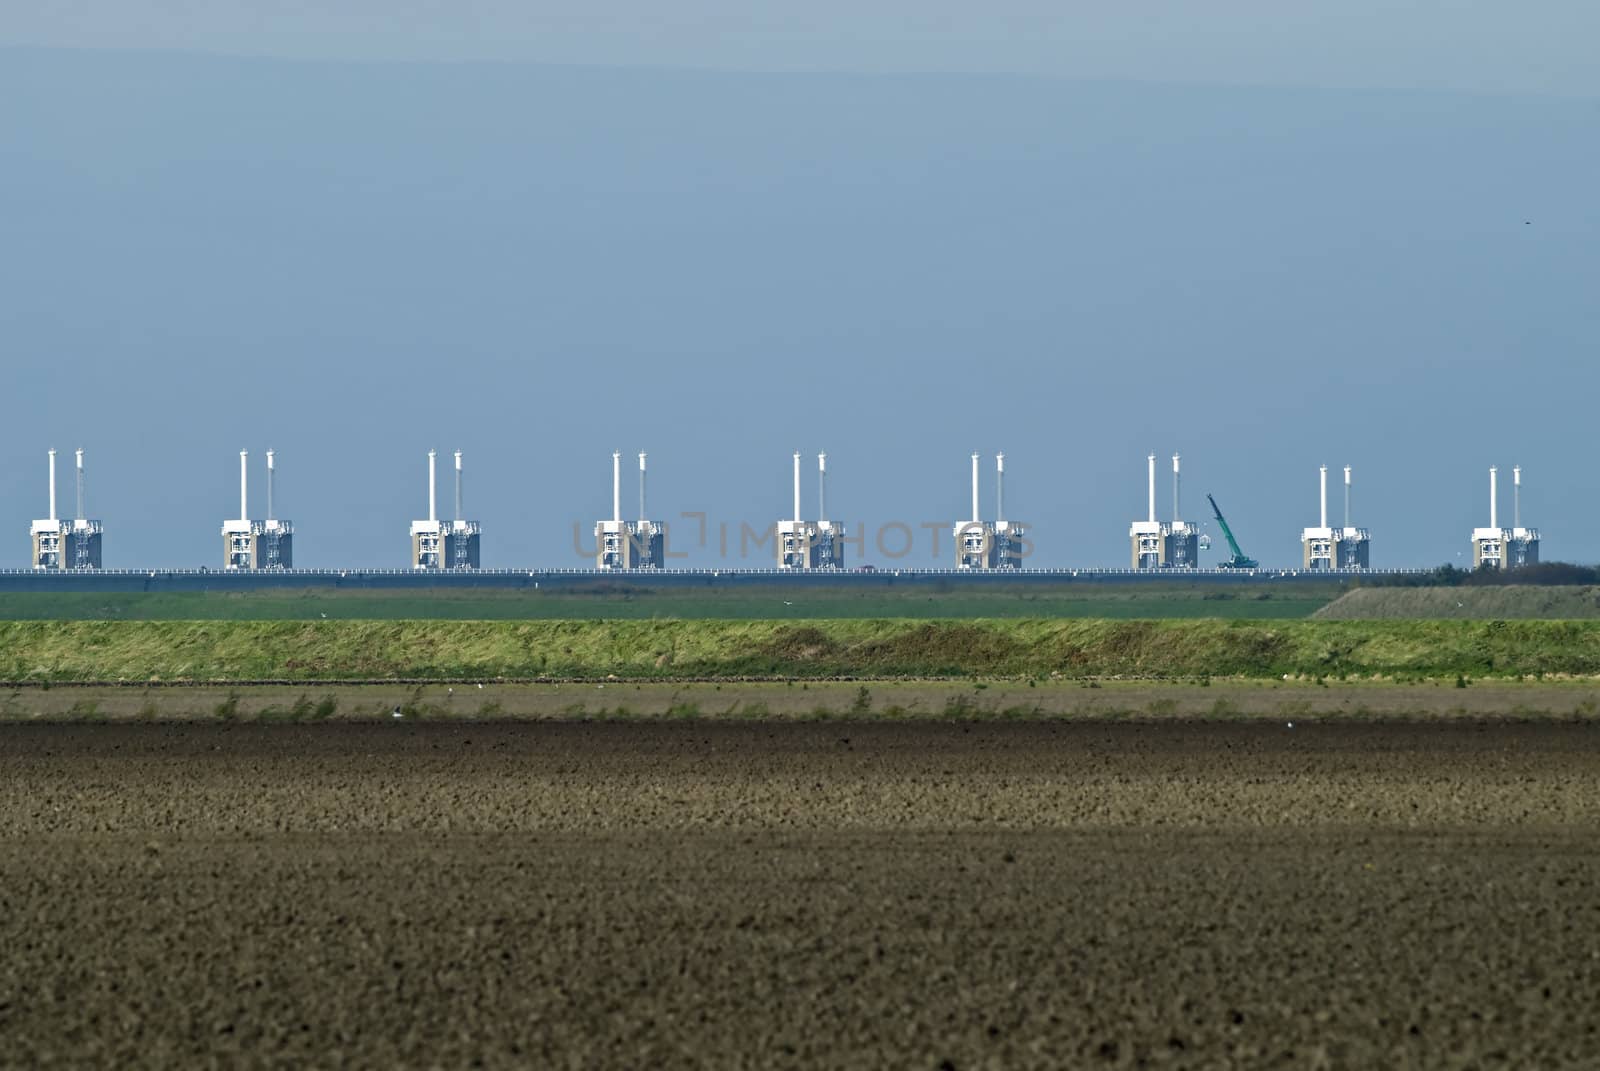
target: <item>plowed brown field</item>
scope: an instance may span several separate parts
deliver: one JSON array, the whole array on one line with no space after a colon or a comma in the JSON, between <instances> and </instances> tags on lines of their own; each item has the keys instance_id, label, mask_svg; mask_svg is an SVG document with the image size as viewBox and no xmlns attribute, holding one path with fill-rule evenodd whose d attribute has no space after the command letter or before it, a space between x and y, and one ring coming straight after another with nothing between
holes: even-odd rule
<instances>
[{"instance_id":1,"label":"plowed brown field","mask_svg":"<svg viewBox=\"0 0 1600 1071\"><path fill-rule=\"evenodd\" d=\"M1595 1066L1600 1060L1600 727L1575 722L1386 724L684 723L27 724L0 730L0 1062L41 1065L665 1066L1053 1067L1058 1066Z\"/></svg>"}]
</instances>

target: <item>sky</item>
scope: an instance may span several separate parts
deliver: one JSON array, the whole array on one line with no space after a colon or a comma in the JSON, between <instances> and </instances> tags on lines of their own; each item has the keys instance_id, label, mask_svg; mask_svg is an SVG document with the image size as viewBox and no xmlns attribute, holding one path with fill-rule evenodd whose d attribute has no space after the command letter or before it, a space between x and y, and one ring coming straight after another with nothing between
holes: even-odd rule
<instances>
[{"instance_id":1,"label":"sky","mask_svg":"<svg viewBox=\"0 0 1600 1071\"><path fill-rule=\"evenodd\" d=\"M341 0L54 0L9 4L0 31L5 43L117 49L160 49L337 60L508 61L559 64L770 71L1001 73L1080 78L1341 88L1409 88L1499 93L1600 94L1600 69L1593 61L1593 43L1600 34L1600 10L1588 0L1530 0L1514 5L1438 0L1300 0L1137 0L1128 3L1076 0L817 0L758 4L743 0L563 0Z\"/></svg>"},{"instance_id":2,"label":"sky","mask_svg":"<svg viewBox=\"0 0 1600 1071\"><path fill-rule=\"evenodd\" d=\"M1330 465L1337 523L1339 468L1355 467L1354 522L1372 529L1375 566L1460 564L1471 527L1487 523L1487 468L1524 473L1524 520L1543 529L1545 557L1594 562L1600 520L1586 440L1596 388L1600 78L1581 54L1597 17L1575 3L1462 13L1441 6L1212 4L1201 21L1176 4L1070 6L828 5L771 13L728 4L636 5L391 4L302 6L131 3L35 5L0 24L0 202L0 321L9 384L0 435L1 568L26 565L28 521L45 513L45 448L62 450L61 503L71 504L70 450L87 449L90 514L105 520L108 567L217 566L220 521L237 513L238 450L252 450L252 513L262 513L262 451L277 450L279 514L295 521L298 566L404 566L409 521L426 513L426 450L441 451L441 505L450 503L448 451L465 451L467 514L483 521L485 566L578 566L594 520L609 514L611 451L625 454L624 512L634 513L636 451L650 451L651 513L671 522L681 565L765 565L738 537L789 514L791 452L805 451L807 513L814 512L816 452L829 452L829 513L867 534L864 559L882 566L949 563L925 526L966 518L970 453L983 452L983 512L993 514L993 453L1007 453L1006 515L1032 526L1036 566L1125 565L1128 523L1144 514L1146 453L1161 455L1161 516L1170 515L1170 454L1184 455L1184 517L1202 520L1214 491L1249 554L1272 566L1296 563L1300 528L1317 522L1317 466Z\"/></svg>"}]
</instances>

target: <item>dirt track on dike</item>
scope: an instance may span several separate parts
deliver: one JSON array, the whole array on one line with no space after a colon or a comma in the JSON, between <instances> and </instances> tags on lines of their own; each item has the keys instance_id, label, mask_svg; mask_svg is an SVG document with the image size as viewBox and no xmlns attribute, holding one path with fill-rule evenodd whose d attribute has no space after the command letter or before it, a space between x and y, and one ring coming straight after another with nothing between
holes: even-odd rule
<instances>
[{"instance_id":1,"label":"dirt track on dike","mask_svg":"<svg viewBox=\"0 0 1600 1071\"><path fill-rule=\"evenodd\" d=\"M848 723L13 724L0 739L0 1064L306 1065L1045 1067L1056 1066L1593 1066L1600 1062L1600 727L1579 723L1282 724Z\"/></svg>"}]
</instances>

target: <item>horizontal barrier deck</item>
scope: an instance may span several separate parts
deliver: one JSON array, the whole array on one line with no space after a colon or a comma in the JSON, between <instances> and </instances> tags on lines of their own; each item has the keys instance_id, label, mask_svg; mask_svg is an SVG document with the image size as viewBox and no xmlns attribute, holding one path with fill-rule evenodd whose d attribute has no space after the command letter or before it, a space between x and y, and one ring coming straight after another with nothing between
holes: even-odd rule
<instances>
[{"instance_id":1,"label":"horizontal barrier deck","mask_svg":"<svg viewBox=\"0 0 1600 1071\"><path fill-rule=\"evenodd\" d=\"M1346 583L1357 580L1424 576L1427 570L1310 571L1302 569L1219 570L1037 569L1004 570L918 569L834 570L725 569L677 569L622 571L529 568L464 570L326 569L239 571L192 569L0 570L0 592L117 592L246 591L279 588L561 590L571 592L632 588L715 588L770 585L862 588L908 586L1013 586L1173 582L1225 585L1279 585Z\"/></svg>"}]
</instances>

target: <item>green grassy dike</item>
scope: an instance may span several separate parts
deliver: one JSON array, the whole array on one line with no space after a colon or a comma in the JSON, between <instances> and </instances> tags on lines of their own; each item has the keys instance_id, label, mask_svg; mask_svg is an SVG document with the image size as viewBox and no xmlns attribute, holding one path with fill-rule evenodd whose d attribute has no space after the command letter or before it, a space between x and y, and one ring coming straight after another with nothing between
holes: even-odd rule
<instances>
[{"instance_id":1,"label":"green grassy dike","mask_svg":"<svg viewBox=\"0 0 1600 1071\"><path fill-rule=\"evenodd\" d=\"M985 620L953 622L907 620L510 622L330 621L315 622L0 622L0 679L9 682L164 682L557 679L695 680L744 679L1047 677L1119 677L1155 679L1379 676L1401 678L1510 677L1551 674L1600 675L1600 622L1550 621L1239 621Z\"/></svg>"},{"instance_id":2,"label":"green grassy dike","mask_svg":"<svg viewBox=\"0 0 1600 1071\"><path fill-rule=\"evenodd\" d=\"M1234 590L1196 583L1154 581L1137 584L1072 583L967 587L920 585L899 588L834 586L812 587L774 584L728 588L669 588L619 580L594 583L588 590L396 589L271 588L252 591L164 592L0 592L0 620L316 621L321 620L554 620L683 619L734 620L1050 618L1096 618L1119 619L1224 617L1232 619L1283 619L1308 617L1349 589L1339 584L1244 587Z\"/></svg>"}]
</instances>

